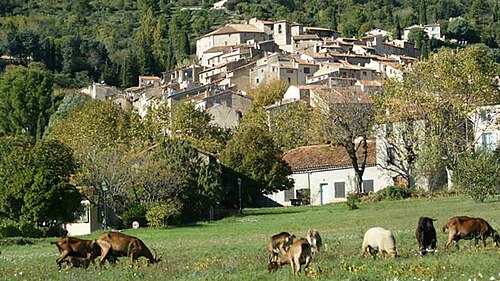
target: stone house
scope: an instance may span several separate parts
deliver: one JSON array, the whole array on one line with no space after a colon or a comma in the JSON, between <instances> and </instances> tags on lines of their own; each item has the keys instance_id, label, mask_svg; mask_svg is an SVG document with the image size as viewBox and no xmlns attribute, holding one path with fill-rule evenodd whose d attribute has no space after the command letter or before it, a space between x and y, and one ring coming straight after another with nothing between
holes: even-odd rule
<instances>
[{"instance_id":1,"label":"stone house","mask_svg":"<svg viewBox=\"0 0 500 281\"><path fill-rule=\"evenodd\" d=\"M196 53L197 57L201 60L203 53L213 47L226 46L238 45L247 43L249 41L256 42L269 40L268 34L258 28L254 25L250 24L228 24L197 39L196 44Z\"/></svg>"}]
</instances>

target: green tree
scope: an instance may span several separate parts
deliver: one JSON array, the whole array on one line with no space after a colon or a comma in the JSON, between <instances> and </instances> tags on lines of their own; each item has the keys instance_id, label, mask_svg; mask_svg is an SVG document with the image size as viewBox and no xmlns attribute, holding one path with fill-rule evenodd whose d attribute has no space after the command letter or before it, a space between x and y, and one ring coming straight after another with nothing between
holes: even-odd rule
<instances>
[{"instance_id":1,"label":"green tree","mask_svg":"<svg viewBox=\"0 0 500 281\"><path fill-rule=\"evenodd\" d=\"M98 194L96 198L90 198L95 205L102 200L102 187L104 182L108 189L108 205L118 213L122 212L128 202L124 194L129 187L130 181L130 170L134 160L133 155L143 148L139 146L130 147L130 116L114 103L107 101L92 100L80 107L73 108L68 114L66 118L55 124L50 136L62 142L72 149L79 168L73 179L79 184L93 186Z\"/></svg>"},{"instance_id":2,"label":"green tree","mask_svg":"<svg viewBox=\"0 0 500 281\"><path fill-rule=\"evenodd\" d=\"M153 16L153 12L151 8L149 8L142 18L140 26L136 34L136 47L138 59L138 63L140 67L140 73L144 75L149 74L149 75L154 74L158 72L157 62L153 54L153 46L154 42L153 37L155 25L155 20Z\"/></svg>"},{"instance_id":3,"label":"green tree","mask_svg":"<svg viewBox=\"0 0 500 281\"><path fill-rule=\"evenodd\" d=\"M485 45L475 45L464 49L454 50L444 49L431 56L426 61L413 65L411 69L405 72L403 80L390 80L385 83L382 98L379 108L382 116L388 114L397 120L417 119L425 124L421 130L415 130L409 133L405 142L414 140L426 146L434 145L439 148L440 154L446 160L445 165L449 172L455 167L458 156L466 151L470 151L475 146L475 142L469 134L472 125L468 122L468 117L478 106L488 104L495 104L499 102L493 81L499 66L493 61L492 54ZM419 157L419 151L413 151L414 157Z\"/></svg>"},{"instance_id":4,"label":"green tree","mask_svg":"<svg viewBox=\"0 0 500 281\"><path fill-rule=\"evenodd\" d=\"M424 25L428 23L427 18L427 7L426 0L420 0L419 7L419 24Z\"/></svg>"},{"instance_id":5,"label":"green tree","mask_svg":"<svg viewBox=\"0 0 500 281\"><path fill-rule=\"evenodd\" d=\"M239 127L225 148L222 152L220 157L221 163L252 182L246 184L242 191L244 197L258 195L264 193L271 193L276 191L290 189L293 185L293 181L287 177L291 174L291 169L287 163L282 159L282 152L275 144L266 125L262 126L263 123L254 123L251 118L246 115L243 122L247 122Z\"/></svg>"},{"instance_id":6,"label":"green tree","mask_svg":"<svg viewBox=\"0 0 500 281\"><path fill-rule=\"evenodd\" d=\"M277 101L281 100L289 85L284 81L273 79L275 80L265 81L249 91L247 94L253 98L253 102L252 107L257 108L267 106L272 104Z\"/></svg>"},{"instance_id":7,"label":"green tree","mask_svg":"<svg viewBox=\"0 0 500 281\"><path fill-rule=\"evenodd\" d=\"M207 216L209 208L218 206L221 199L220 168L218 164L207 155L201 154L184 140L166 139L143 158L143 162L134 172L137 176L133 186L138 200L147 206L150 217L163 220L172 215L181 214L181 221L190 222ZM167 212L161 213L158 209L158 205L168 208Z\"/></svg>"},{"instance_id":8,"label":"green tree","mask_svg":"<svg viewBox=\"0 0 500 281\"><path fill-rule=\"evenodd\" d=\"M70 149L57 141L51 140L41 140L34 145L29 139L21 137L1 137L0 142L0 154L3 160L0 170L0 178L4 184L0 188L0 217L12 219L17 221L21 220L26 222L49 225L65 223L74 221L76 212L81 209L81 195L73 185L69 184L69 177L75 170L75 163Z\"/></svg>"},{"instance_id":9,"label":"green tree","mask_svg":"<svg viewBox=\"0 0 500 281\"><path fill-rule=\"evenodd\" d=\"M0 135L26 135L34 139L38 139L42 136L49 119L50 115L54 112L56 103L53 93L53 88L52 77L50 73L35 66L25 67L20 66L8 69L0 78Z\"/></svg>"},{"instance_id":10,"label":"green tree","mask_svg":"<svg viewBox=\"0 0 500 281\"><path fill-rule=\"evenodd\" d=\"M500 165L499 160L492 152L485 150L479 150L477 151L464 154L460 156L455 167L452 180L455 187L470 196L475 202L482 202L490 196L496 195L500 194L500 186L497 180L500 175Z\"/></svg>"},{"instance_id":11,"label":"green tree","mask_svg":"<svg viewBox=\"0 0 500 281\"><path fill-rule=\"evenodd\" d=\"M217 126L211 123L212 118L209 113L195 108L194 104L190 102L183 102L174 106L172 112L173 117L172 118L170 129L172 137L175 138L185 140L193 146L213 153L219 152L223 149L226 142L229 137L228 131Z\"/></svg>"},{"instance_id":12,"label":"green tree","mask_svg":"<svg viewBox=\"0 0 500 281\"><path fill-rule=\"evenodd\" d=\"M139 68L139 64L135 52L131 51L130 51L125 59L124 63L121 66L120 77L121 75L121 86L122 88L126 88L130 87L134 85L138 85Z\"/></svg>"},{"instance_id":13,"label":"green tree","mask_svg":"<svg viewBox=\"0 0 500 281\"><path fill-rule=\"evenodd\" d=\"M278 147L282 148L285 151L301 146L307 145L310 141L311 113L310 109L306 103L299 101L287 105L281 110L270 117L270 129L273 139Z\"/></svg>"}]
</instances>

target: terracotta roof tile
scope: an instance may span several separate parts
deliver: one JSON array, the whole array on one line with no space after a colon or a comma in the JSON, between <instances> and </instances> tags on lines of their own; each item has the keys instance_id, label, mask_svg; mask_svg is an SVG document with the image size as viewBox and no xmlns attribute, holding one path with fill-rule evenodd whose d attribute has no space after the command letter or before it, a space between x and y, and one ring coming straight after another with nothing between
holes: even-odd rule
<instances>
[{"instance_id":1,"label":"terracotta roof tile","mask_svg":"<svg viewBox=\"0 0 500 281\"><path fill-rule=\"evenodd\" d=\"M344 147L327 145L316 145L314 146L308 146L296 148L289 151L284 154L283 158L291 167L293 172L297 172L311 170L319 170L339 168L348 168L352 167L351 160ZM368 153L367 166L371 166L376 165L376 143L373 141L368 141Z\"/></svg>"}]
</instances>

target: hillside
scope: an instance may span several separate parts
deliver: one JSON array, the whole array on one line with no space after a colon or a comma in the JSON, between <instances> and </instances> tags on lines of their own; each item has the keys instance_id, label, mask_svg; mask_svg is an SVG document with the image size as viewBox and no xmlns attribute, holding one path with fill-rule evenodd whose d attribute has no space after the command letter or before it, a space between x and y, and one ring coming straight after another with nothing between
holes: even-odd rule
<instances>
[{"instance_id":1,"label":"hillside","mask_svg":"<svg viewBox=\"0 0 500 281\"><path fill-rule=\"evenodd\" d=\"M138 268L130 269L127 258L121 258L116 267L77 269L58 271L55 262L58 250L45 239L33 245L1 247L0 260L0 280L9 280L20 278L27 280L68 280L93 280L97 277L102 280L124 280L140 278L144 280L258 280L285 280L291 278L291 271L288 265L272 275L267 272L266 262L267 258L266 243L268 237L281 231L288 231L300 237L306 234L307 229L313 227L319 230L328 248L312 263L310 275L322 280L393 280L396 276L398 280L462 280L473 279L496 280L500 279L498 264L499 249L493 247L490 238L486 248L473 246L473 241L460 241L460 251L453 246L445 251L444 246L447 236L439 231L449 217L460 214L483 217L496 229L500 229L500 221L497 214L500 204L498 199L482 204L477 204L463 197L441 198L363 203L357 211L348 211L344 203L317 207L299 207L244 210L244 217L232 217L219 221L175 228L127 230L126 233L140 237L149 246L163 256L163 261L156 265L147 267L141 263ZM395 232L400 258L384 260L358 257L364 232L371 226L382 226ZM438 252L428 256L416 256L417 243L414 234L419 216L425 216L436 218L435 226L438 231ZM98 233L94 233L90 238L97 237Z\"/></svg>"},{"instance_id":2,"label":"hillside","mask_svg":"<svg viewBox=\"0 0 500 281\"><path fill-rule=\"evenodd\" d=\"M127 87L134 84L123 79L131 70L129 64L135 64L135 74L157 74L167 69L192 62L196 38L232 21L239 21L255 17L265 20L285 19L302 23L306 26L316 26L337 29L344 36L359 36L372 28L382 28L398 34L404 27L419 23L440 23L446 37L471 43L482 42L493 48L498 48L500 41L499 5L497 0L469 0L465 1L451 0L340 0L333 1L317 0L286 0L274 1L266 0L252 1L230 0L225 3L225 9L213 9L213 1L153 1L149 0L135 1L124 0L104 1L100 0L90 1L41 0L23 1L3 1L0 10L0 54L21 56L43 62L51 69L61 74L57 81L60 86L83 85L89 80L103 80L112 85ZM448 26L449 17L462 17L466 20L459 25Z\"/></svg>"}]
</instances>

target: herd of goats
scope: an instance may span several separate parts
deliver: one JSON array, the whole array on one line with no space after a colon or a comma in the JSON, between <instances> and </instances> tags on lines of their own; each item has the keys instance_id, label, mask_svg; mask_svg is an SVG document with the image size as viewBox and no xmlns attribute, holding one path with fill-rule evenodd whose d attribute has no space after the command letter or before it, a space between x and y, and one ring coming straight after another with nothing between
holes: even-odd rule
<instances>
[{"instance_id":1,"label":"herd of goats","mask_svg":"<svg viewBox=\"0 0 500 281\"><path fill-rule=\"evenodd\" d=\"M140 257L148 258L148 263L156 263L160 261L159 257L154 256L146 245L138 238L118 232L110 232L101 235L96 240L85 240L73 237L65 237L53 243L57 246L60 254L56 261L60 270L62 265L65 261L69 267L80 267L87 268L91 262L95 264L94 260L99 256L100 266L107 261L112 264L116 263L118 257L129 256L133 267L135 261ZM286 232L282 232L271 237L268 243L269 260L268 267L269 272L273 272L285 264L290 264L294 275L299 275L302 264L307 268L322 246L322 239L317 229L309 229L306 237L295 240L296 236ZM485 247L487 237L492 237L496 246L500 248L500 235L488 222L481 218L474 218L466 216L456 216L449 219L442 229L443 234L447 229L449 233L446 248L455 240L458 249L458 241L462 239L475 239L476 246L480 239ZM398 257L395 238L392 232L379 227L372 227L365 233L360 256L364 257L367 250L375 258L379 252L382 259L387 254L393 257ZM436 231L433 224L434 219L427 217L420 217L416 231L416 236L419 246L419 252L422 256L427 253L436 251Z\"/></svg>"}]
</instances>

